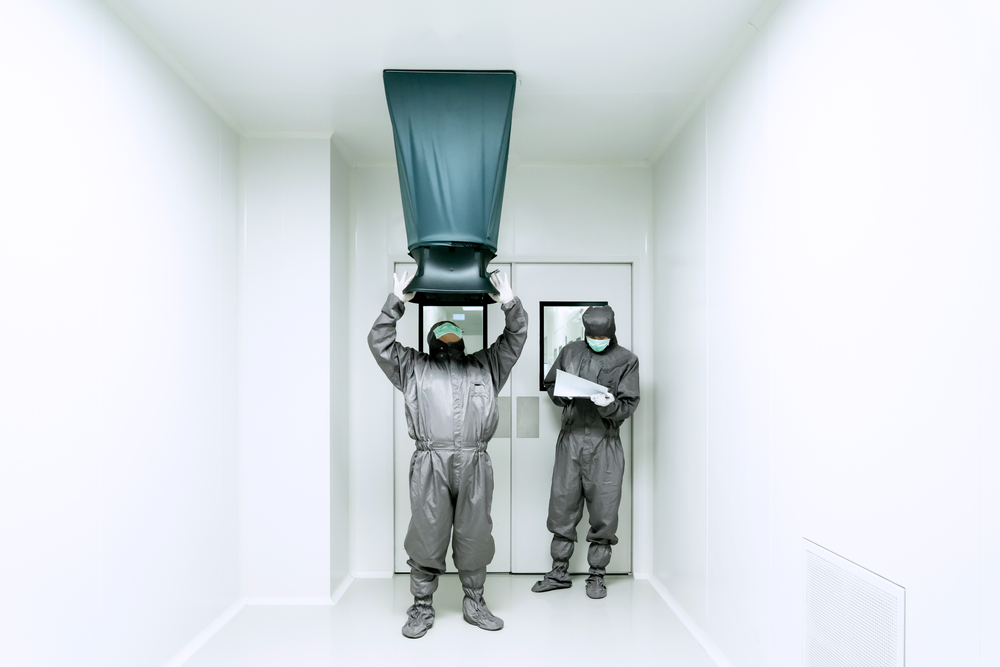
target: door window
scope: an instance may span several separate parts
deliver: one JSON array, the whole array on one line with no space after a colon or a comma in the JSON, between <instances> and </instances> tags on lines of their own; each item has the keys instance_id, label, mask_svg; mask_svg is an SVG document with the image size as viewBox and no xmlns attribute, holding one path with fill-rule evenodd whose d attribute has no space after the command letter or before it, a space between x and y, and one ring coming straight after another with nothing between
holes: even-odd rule
<instances>
[{"instance_id":1,"label":"door window","mask_svg":"<svg viewBox=\"0 0 1000 667\"><path fill-rule=\"evenodd\" d=\"M539 390L544 391L544 379L565 345L571 342L584 340L585 334L581 316L588 307L608 305L606 301L572 302L541 301L540 306L540 349Z\"/></svg>"},{"instance_id":2,"label":"door window","mask_svg":"<svg viewBox=\"0 0 1000 667\"><path fill-rule=\"evenodd\" d=\"M483 306L460 306L421 305L419 312L419 351L425 352L427 335L431 327L442 321L453 321L463 332L463 339L465 343L465 354L471 354L484 348L484 334L487 324L487 309Z\"/></svg>"}]
</instances>

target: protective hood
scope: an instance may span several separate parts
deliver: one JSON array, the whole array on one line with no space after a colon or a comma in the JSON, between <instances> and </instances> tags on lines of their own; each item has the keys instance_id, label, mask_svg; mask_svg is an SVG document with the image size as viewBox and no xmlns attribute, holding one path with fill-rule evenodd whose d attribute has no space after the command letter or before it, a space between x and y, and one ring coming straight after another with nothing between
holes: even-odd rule
<instances>
[{"instance_id":1,"label":"protective hood","mask_svg":"<svg viewBox=\"0 0 1000 667\"><path fill-rule=\"evenodd\" d=\"M453 343L445 343L439 340L433 333L436 328L443 324L448 323L455 324L449 321L439 321L430 328L427 335L428 351L432 357L438 357L449 356L454 359L460 358L465 355L465 342L463 338L458 341Z\"/></svg>"},{"instance_id":2,"label":"protective hood","mask_svg":"<svg viewBox=\"0 0 1000 667\"><path fill-rule=\"evenodd\" d=\"M616 332L616 328L613 309L609 306L591 306L583 313L582 320L586 336L590 337L599 336L609 337L611 341L605 352L617 346Z\"/></svg>"}]
</instances>

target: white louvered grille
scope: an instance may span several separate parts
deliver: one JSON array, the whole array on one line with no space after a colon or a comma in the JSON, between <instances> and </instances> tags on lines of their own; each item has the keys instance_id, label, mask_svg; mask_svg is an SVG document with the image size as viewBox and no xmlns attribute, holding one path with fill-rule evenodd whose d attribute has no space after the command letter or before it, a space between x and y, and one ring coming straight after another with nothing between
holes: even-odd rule
<instances>
[{"instance_id":1,"label":"white louvered grille","mask_svg":"<svg viewBox=\"0 0 1000 667\"><path fill-rule=\"evenodd\" d=\"M806 591L804 664L808 667L904 667L904 589L897 585L811 542L806 541Z\"/></svg>"}]
</instances>

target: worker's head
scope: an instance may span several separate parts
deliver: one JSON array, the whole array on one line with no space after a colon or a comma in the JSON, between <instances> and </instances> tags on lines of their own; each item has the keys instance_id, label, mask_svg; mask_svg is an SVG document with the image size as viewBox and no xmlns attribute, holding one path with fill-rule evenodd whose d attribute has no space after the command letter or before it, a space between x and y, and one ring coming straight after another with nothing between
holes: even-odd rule
<instances>
[{"instance_id":1,"label":"worker's head","mask_svg":"<svg viewBox=\"0 0 1000 667\"><path fill-rule=\"evenodd\" d=\"M438 351L447 351L453 353L464 353L464 348L463 331L454 322L448 321L442 321L435 324L430 330L427 337L428 347L431 353Z\"/></svg>"},{"instance_id":2,"label":"worker's head","mask_svg":"<svg viewBox=\"0 0 1000 667\"><path fill-rule=\"evenodd\" d=\"M594 352L600 353L616 344L614 312L610 306L591 306L583 313L582 320L588 344Z\"/></svg>"}]
</instances>

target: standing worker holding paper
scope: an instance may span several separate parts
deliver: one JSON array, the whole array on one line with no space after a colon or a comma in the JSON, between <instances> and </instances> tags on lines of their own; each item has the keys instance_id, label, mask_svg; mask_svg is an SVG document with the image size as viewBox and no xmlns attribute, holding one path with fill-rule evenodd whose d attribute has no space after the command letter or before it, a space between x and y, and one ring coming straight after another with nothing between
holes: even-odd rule
<instances>
[{"instance_id":1,"label":"standing worker holding paper","mask_svg":"<svg viewBox=\"0 0 1000 667\"><path fill-rule=\"evenodd\" d=\"M588 562L590 566L586 589L588 597L598 599L606 596L604 575L611 558L611 547L617 543L618 512L621 499L624 468L624 455L619 433L620 426L635 410L639 402L638 359L632 352L618 344L615 334L614 312L610 306L589 307L581 316L587 340L569 343L564 347L544 380L544 386L553 402L563 408L561 429L557 441L547 524L548 530L553 533L551 548L554 568L531 588L536 593L571 587L569 561L573 553L585 499L590 519ZM608 388L605 392L583 397L560 396L556 389L556 378L559 370Z\"/></svg>"}]
</instances>

